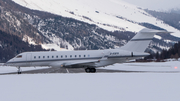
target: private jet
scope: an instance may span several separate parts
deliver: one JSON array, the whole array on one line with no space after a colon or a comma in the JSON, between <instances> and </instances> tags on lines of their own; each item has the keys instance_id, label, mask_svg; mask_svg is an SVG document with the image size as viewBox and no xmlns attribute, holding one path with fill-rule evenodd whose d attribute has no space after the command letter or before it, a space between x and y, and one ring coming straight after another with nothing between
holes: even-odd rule
<instances>
[{"instance_id":1,"label":"private jet","mask_svg":"<svg viewBox=\"0 0 180 101\"><path fill-rule=\"evenodd\" d=\"M41 52L43 51L37 52L24 52L19 54L15 57L9 60L5 65L12 66L14 66L18 68L18 74L21 74L21 69L19 68L23 67L48 66L54 68L85 68L85 72L90 73L94 73L96 72L96 68L115 64L116 63L123 63L133 59L141 58L149 55L150 54L144 52L152 39L153 39L154 35L158 33L172 33L164 30L157 30L145 28L140 31L125 45L119 48L115 49L95 50L91 50L71 51L47 51Z\"/></svg>"}]
</instances>

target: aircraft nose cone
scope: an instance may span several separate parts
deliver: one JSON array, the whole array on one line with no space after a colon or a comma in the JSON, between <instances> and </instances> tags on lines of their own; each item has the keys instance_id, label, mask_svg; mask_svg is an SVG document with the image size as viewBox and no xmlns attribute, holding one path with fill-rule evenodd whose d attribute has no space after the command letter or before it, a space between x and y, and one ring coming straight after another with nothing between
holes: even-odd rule
<instances>
[{"instance_id":1,"label":"aircraft nose cone","mask_svg":"<svg viewBox=\"0 0 180 101\"><path fill-rule=\"evenodd\" d=\"M15 61L13 60L15 59L11 59L4 64L4 65L9 66L11 66L11 62Z\"/></svg>"},{"instance_id":2,"label":"aircraft nose cone","mask_svg":"<svg viewBox=\"0 0 180 101\"><path fill-rule=\"evenodd\" d=\"M7 61L4 65L4 66L8 66L9 65L9 61Z\"/></svg>"}]
</instances>

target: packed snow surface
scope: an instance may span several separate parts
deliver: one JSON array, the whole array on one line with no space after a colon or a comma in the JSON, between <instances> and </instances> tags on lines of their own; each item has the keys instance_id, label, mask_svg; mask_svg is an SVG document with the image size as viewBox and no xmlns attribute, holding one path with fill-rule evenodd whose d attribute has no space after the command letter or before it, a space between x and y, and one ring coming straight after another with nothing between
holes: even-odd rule
<instances>
[{"instance_id":1,"label":"packed snow surface","mask_svg":"<svg viewBox=\"0 0 180 101\"><path fill-rule=\"evenodd\" d=\"M90 24L95 24L102 28L103 28L110 31L120 30L133 31L137 32L143 28L145 28L137 23L143 23L143 22L152 24L173 32L174 32L172 35L180 37L179 32L180 34L180 31L166 24L162 21L155 18L143 10L136 6L125 2L126 1L118 0L12 0L15 2L21 5L31 9L49 12L66 17L74 18L75 19L86 22Z\"/></svg>"},{"instance_id":2,"label":"packed snow surface","mask_svg":"<svg viewBox=\"0 0 180 101\"><path fill-rule=\"evenodd\" d=\"M76 73L54 74L26 74L16 75L18 74L12 75L1 75L0 78L1 81L0 86L0 100L3 101L62 101L180 101L180 95L179 97L180 89L180 73L176 72L177 73L156 73L158 72L139 73L134 73ZM167 72L172 69L178 71L180 65L178 61L173 62L157 63L139 63L117 64L114 66L108 66L107 69L116 69L121 70L122 67L124 71L126 66L127 70L140 70L142 69L148 71L151 67L153 70L160 71L166 69ZM1 66L0 71L5 68L5 67ZM170 68L174 66L177 66L177 68ZM11 67L6 67L9 68Z\"/></svg>"},{"instance_id":3,"label":"packed snow surface","mask_svg":"<svg viewBox=\"0 0 180 101\"><path fill-rule=\"evenodd\" d=\"M95 74L82 73L78 74L35 74L29 75L31 74L13 75L1 75L0 78L1 81L0 86L1 86L0 91L1 101L59 101L179 101L180 99L179 92L180 94L180 73L99 73Z\"/></svg>"}]
</instances>

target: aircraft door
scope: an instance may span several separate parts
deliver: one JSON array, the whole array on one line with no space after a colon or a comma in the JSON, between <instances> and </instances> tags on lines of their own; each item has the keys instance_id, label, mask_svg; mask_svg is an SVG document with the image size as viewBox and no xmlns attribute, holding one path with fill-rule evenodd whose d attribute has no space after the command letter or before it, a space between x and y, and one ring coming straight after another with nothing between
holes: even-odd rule
<instances>
[{"instance_id":1,"label":"aircraft door","mask_svg":"<svg viewBox=\"0 0 180 101\"><path fill-rule=\"evenodd\" d=\"M27 65L31 66L32 55L30 54L28 54L26 55L26 59L27 63L26 61Z\"/></svg>"}]
</instances>

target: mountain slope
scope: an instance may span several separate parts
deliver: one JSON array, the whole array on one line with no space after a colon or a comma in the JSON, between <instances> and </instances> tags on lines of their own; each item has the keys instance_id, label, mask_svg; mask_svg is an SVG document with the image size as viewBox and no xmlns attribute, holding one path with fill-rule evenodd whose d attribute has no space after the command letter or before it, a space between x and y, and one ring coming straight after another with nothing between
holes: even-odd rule
<instances>
[{"instance_id":1,"label":"mountain slope","mask_svg":"<svg viewBox=\"0 0 180 101\"><path fill-rule=\"evenodd\" d=\"M147 13L143 10L131 5L124 2L118 2L114 0L105 0L102 6L97 6L104 1L100 0L96 2L94 0L90 1L83 1L81 0L77 1L73 1L69 4L70 0L54 0L50 1L42 0L37 0L33 1L27 0L13 0L16 2L12 2L11 0L2 0L0 3L0 7L11 13L10 18L14 17L19 18L18 21L24 21L21 22L23 26L18 27L20 31L13 26L19 25L15 23L12 27L11 25L10 28L14 28L15 35L19 37L24 41L30 44L34 44L41 45L44 49L53 48L60 51L60 48L66 48L70 50L77 49L101 49L116 48L121 46L127 43L140 29L145 27L157 29L172 29L176 32L179 32L176 29L166 24ZM163 49L168 49L173 44L180 39L169 34L165 35L160 35L162 34L156 36L151 43L148 50L153 52L160 51ZM21 32L21 30L27 31L30 30L29 34ZM11 21L6 20L6 23L11 24ZM1 13L3 17L7 13ZM25 7L19 5L15 3L18 3L25 6ZM24 28L24 24L29 26ZM15 18L13 22L16 22ZM18 35L19 32L21 36Z\"/></svg>"},{"instance_id":2,"label":"mountain slope","mask_svg":"<svg viewBox=\"0 0 180 101\"><path fill-rule=\"evenodd\" d=\"M0 63L2 62L6 62L8 60L12 58L18 54L22 52L29 51L44 51L46 50L42 49L41 45L29 45L29 43L27 42L22 41L22 39L17 36L13 35L11 35L5 32L0 30Z\"/></svg>"},{"instance_id":3,"label":"mountain slope","mask_svg":"<svg viewBox=\"0 0 180 101\"><path fill-rule=\"evenodd\" d=\"M180 31L172 27L165 23L161 20L159 20L149 14L145 11L139 8L134 5L129 4L123 1L115 0L32 0L12 0L15 2L25 7L27 7L31 9L49 12L66 17L68 17L76 19L90 24L94 24L106 30L112 31L116 30L137 32L143 28L145 28L142 26L138 24L140 23L144 23L144 22L152 24L160 27L167 30L175 32L172 35L180 37L179 33Z\"/></svg>"},{"instance_id":4,"label":"mountain slope","mask_svg":"<svg viewBox=\"0 0 180 101\"><path fill-rule=\"evenodd\" d=\"M33 41L34 42L28 42L31 44L37 44L33 40L42 42L41 43L37 43L40 44L45 48L55 48L56 50L60 50L60 46L62 48L67 48L71 50L74 49L99 49L110 48L114 48L117 46L121 46L123 45L130 39L134 36L135 33L129 32L119 32L121 31L110 32L102 29L94 25L92 25L70 18L68 18L56 15L50 13L33 10L28 9L23 7L16 4L10 0L4 0L2 1L1 2L1 8L6 9L13 14L9 17L14 17L16 14L22 20L27 22L22 22L22 24L26 24L30 26L24 29L24 28L21 30L27 30L27 28L31 30L32 28L37 30L39 34L38 35L44 39L42 41L40 37L34 36L36 37L34 38L28 37L30 36L25 34L27 33L19 33L23 36L19 36L22 40L27 41L23 39L32 39ZM14 34L18 36L18 34L18 30L13 30L17 33ZM8 25L12 23L7 21ZM15 27L13 26L9 26L13 28ZM33 35L34 37L33 31L31 35ZM131 34L126 34L129 33Z\"/></svg>"},{"instance_id":5,"label":"mountain slope","mask_svg":"<svg viewBox=\"0 0 180 101\"><path fill-rule=\"evenodd\" d=\"M162 20L169 25L179 30L180 30L180 14L177 13L172 11L173 12L161 12L149 10L146 9L147 12L153 16L161 20Z\"/></svg>"},{"instance_id":6,"label":"mountain slope","mask_svg":"<svg viewBox=\"0 0 180 101\"><path fill-rule=\"evenodd\" d=\"M44 43L42 42L47 42L49 43L50 41L44 37L42 35L39 31L30 24L29 23L27 20L23 19L23 17L19 15L16 11L13 10L16 10L12 8L13 6L8 2L7 1L9 0L6 0L2 1L4 0L0 1L0 30L1 30L7 33L15 35L19 37L23 40L35 45L38 45Z\"/></svg>"}]
</instances>

